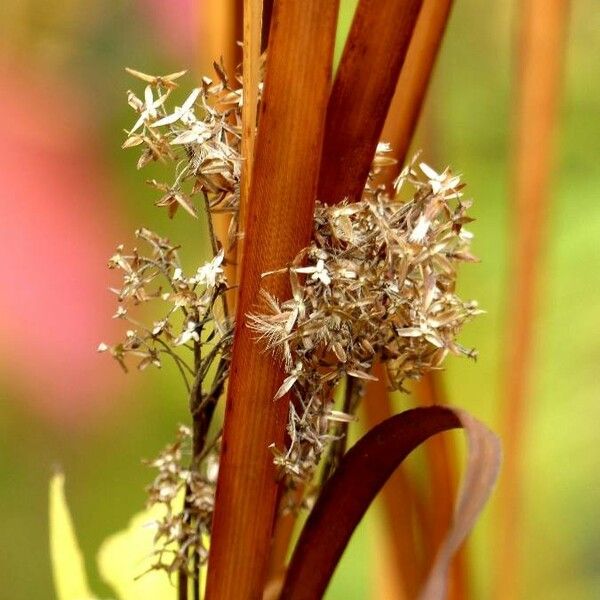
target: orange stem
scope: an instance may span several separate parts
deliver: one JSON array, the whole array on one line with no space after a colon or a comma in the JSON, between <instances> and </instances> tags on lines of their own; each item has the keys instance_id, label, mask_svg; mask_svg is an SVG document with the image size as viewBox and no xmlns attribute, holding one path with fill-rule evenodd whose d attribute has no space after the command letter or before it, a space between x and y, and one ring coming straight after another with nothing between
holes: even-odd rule
<instances>
[{"instance_id":1,"label":"orange stem","mask_svg":"<svg viewBox=\"0 0 600 600\"><path fill-rule=\"evenodd\" d=\"M391 143L394 156L398 162L395 173L387 174L390 181L396 175L406 159L447 23L452 5L451 0L424 0L398 81L390 109L384 127L383 138ZM416 514L425 553L430 563L452 518L453 499L456 486L456 476L452 471L451 451L443 436L438 436L425 445L431 485L431 499L427 516ZM419 506L423 503L416 496L416 489L400 476L394 475L386 485L382 499L389 527L393 528L389 543L394 547L395 571L387 572L387 579L401 580L412 598L424 574L424 565L420 566L420 575L407 580L407 565L399 557L404 556L406 560L413 560L414 573L418 574L418 563L409 557L404 549L405 540L399 531L394 531L394 525L406 520L404 504ZM423 405L444 403L440 376L426 375L416 387L416 395L419 403ZM461 550L454 561L451 573L450 597L459 598L459 591L466 592L466 581L464 560L465 552ZM389 394L379 396L387 399L387 404L378 404L379 420L386 418L394 413ZM369 400L365 399L365 406L368 414ZM369 428L375 423L369 418Z\"/></svg>"},{"instance_id":2,"label":"orange stem","mask_svg":"<svg viewBox=\"0 0 600 600\"><path fill-rule=\"evenodd\" d=\"M400 166L404 163L415 131L444 33L446 28L453 2L449 0L424 0L398 81L384 129L384 140L390 143Z\"/></svg>"},{"instance_id":3,"label":"orange stem","mask_svg":"<svg viewBox=\"0 0 600 600\"><path fill-rule=\"evenodd\" d=\"M232 77L241 58L240 51L237 42L239 38L238 25L241 20L240 15L239 0L204 0L198 3L199 34L198 57L199 73L206 74L213 72L213 61L218 60L222 57L227 74ZM225 274L230 285L236 285L238 281L237 257L228 244L232 216L228 213L214 213L212 218L215 234L220 244L225 250ZM235 292L226 294L230 309L234 312L236 297Z\"/></svg>"},{"instance_id":4,"label":"orange stem","mask_svg":"<svg viewBox=\"0 0 600 600\"><path fill-rule=\"evenodd\" d=\"M428 551L427 563L432 564L436 553L443 541L453 521L454 505L458 484L458 477L456 461L455 447L446 436L440 435L428 441L424 446L426 460L428 467L430 498L427 521L430 526L427 545ZM449 573L448 599L464 600L468 597L469 591L466 564L466 545L463 545L454 557ZM420 406L443 405L447 403L441 373L429 373L415 385L415 395Z\"/></svg>"},{"instance_id":5,"label":"orange stem","mask_svg":"<svg viewBox=\"0 0 600 600\"><path fill-rule=\"evenodd\" d=\"M250 176L252 172L257 121L258 89L260 74L260 65L262 22L262 0L243 0L243 60L242 64L244 99L242 110L242 166L238 220L241 227L244 221L250 189ZM243 248L243 231L237 242L237 265L241 264Z\"/></svg>"},{"instance_id":6,"label":"orange stem","mask_svg":"<svg viewBox=\"0 0 600 600\"><path fill-rule=\"evenodd\" d=\"M516 100L516 134L513 169L514 211L515 217L510 278L506 366L502 426L505 457L499 491L498 543L494 545L494 562L497 566L495 597L499 599L518 597L518 569L520 562L521 533L522 471L523 442L526 434L527 404L530 391L539 274L548 205L552 163L552 141L557 115L569 2L565 0L524 0L521 5L518 92Z\"/></svg>"},{"instance_id":7,"label":"orange stem","mask_svg":"<svg viewBox=\"0 0 600 600\"><path fill-rule=\"evenodd\" d=\"M261 286L280 299L291 297L289 279L283 275L262 280L262 273L287 265L310 240L327 101L331 83L331 71L338 7L337 2L329 0L305 0L275 3L269 40L271 50L267 69L245 226L246 236L228 393L207 580L207 598L216 600L261 598L263 592L278 494L277 475L269 445L283 446L288 412L288 400L272 400L284 377L282 365L260 349L245 322L249 312L258 308Z\"/></svg>"}]
</instances>

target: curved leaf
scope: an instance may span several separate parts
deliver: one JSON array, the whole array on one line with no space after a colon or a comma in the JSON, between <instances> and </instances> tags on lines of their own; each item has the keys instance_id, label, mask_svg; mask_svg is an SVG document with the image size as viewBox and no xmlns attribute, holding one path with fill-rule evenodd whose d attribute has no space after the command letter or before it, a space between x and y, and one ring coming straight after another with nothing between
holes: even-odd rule
<instances>
[{"instance_id":1,"label":"curved leaf","mask_svg":"<svg viewBox=\"0 0 600 600\"><path fill-rule=\"evenodd\" d=\"M176 589L164 571L150 570L155 558L150 552L153 547L153 539L156 532L155 522L162 517L164 507L154 506L144 511L136 514L130 520L126 529L112 535L103 542L97 556L97 562L101 576L116 592L120 600L144 600L148 598L158 598L162 600L175 599L176 595Z\"/></svg>"},{"instance_id":2,"label":"curved leaf","mask_svg":"<svg viewBox=\"0 0 600 600\"><path fill-rule=\"evenodd\" d=\"M56 595L59 600L93 600L95 597L91 591L88 583L83 556L77 540L71 515L65 499L64 486L64 474L56 473L50 481L49 494L49 524L50 552L53 576Z\"/></svg>"},{"instance_id":3,"label":"curved leaf","mask_svg":"<svg viewBox=\"0 0 600 600\"><path fill-rule=\"evenodd\" d=\"M466 472L453 523L439 550L420 596L421 600L444 598L448 568L453 555L463 542L488 498L498 475L501 453L499 440L490 430L464 411L438 406L431 406L406 411L388 419L371 430L348 451L335 473L328 481L311 512L297 544L288 570L281 597L290 600L312 599L322 597L346 546L353 532L381 488L396 468L408 454L431 436L450 429L465 428L469 446Z\"/></svg>"}]
</instances>

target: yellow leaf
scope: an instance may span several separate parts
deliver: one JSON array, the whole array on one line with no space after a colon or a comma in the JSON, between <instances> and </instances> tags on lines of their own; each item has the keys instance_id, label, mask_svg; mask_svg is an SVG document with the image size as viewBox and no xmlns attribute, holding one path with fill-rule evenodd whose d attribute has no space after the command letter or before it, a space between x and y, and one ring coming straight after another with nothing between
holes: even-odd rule
<instances>
[{"instance_id":1,"label":"yellow leaf","mask_svg":"<svg viewBox=\"0 0 600 600\"><path fill-rule=\"evenodd\" d=\"M95 600L96 598L90 590L86 575L83 557L77 541L71 516L66 501L64 491L64 477L63 473L57 473L51 478L49 490L49 518L50 550L53 576L57 600Z\"/></svg>"},{"instance_id":2,"label":"yellow leaf","mask_svg":"<svg viewBox=\"0 0 600 600\"><path fill-rule=\"evenodd\" d=\"M152 563L153 538L156 530L152 525L162 516L162 509L158 506L134 515L126 529L111 536L104 541L98 553L97 559L100 572L103 578L117 593L121 600L147 600L151 598L159 598L163 600L176 599L176 589L164 571L151 571L139 577L149 569Z\"/></svg>"}]
</instances>

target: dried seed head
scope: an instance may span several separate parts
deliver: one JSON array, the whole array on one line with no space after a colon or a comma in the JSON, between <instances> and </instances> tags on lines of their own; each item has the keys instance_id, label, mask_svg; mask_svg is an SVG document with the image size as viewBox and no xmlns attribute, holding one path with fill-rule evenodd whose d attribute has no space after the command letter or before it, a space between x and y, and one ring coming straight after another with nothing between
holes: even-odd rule
<instances>
[{"instance_id":1,"label":"dried seed head","mask_svg":"<svg viewBox=\"0 0 600 600\"><path fill-rule=\"evenodd\" d=\"M464 233L463 224L470 220L466 213L471 203L463 201L461 180L447 169L439 174L422 162L417 169L414 161L403 172L392 196L380 188L367 185L361 201L334 206L316 205L313 243L301 252L288 270L294 291L293 299L281 303L269 296L262 314L250 314L249 323L269 349L283 357L289 374L277 394L278 399L291 390L296 401L290 409L290 448L276 455L276 460L292 478L310 480L322 451L330 439L331 411L329 405L332 388L344 374L360 380L373 379L370 371L376 357L386 364L392 385L401 390L405 379L416 379L429 370L439 369L447 353L475 355L456 342L456 337L465 322L480 312L475 303L462 301L455 293L458 263L475 260L468 249L472 235ZM386 145L375 161L370 181L375 179L375 171L386 165ZM413 187L412 198L401 197L398 190L407 182Z\"/></svg>"}]
</instances>

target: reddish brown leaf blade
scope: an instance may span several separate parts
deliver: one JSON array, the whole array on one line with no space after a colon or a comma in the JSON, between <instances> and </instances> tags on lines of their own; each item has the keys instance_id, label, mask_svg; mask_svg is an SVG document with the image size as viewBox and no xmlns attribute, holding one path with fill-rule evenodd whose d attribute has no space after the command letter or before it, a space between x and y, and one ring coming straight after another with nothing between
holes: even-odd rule
<instances>
[{"instance_id":1,"label":"reddish brown leaf blade","mask_svg":"<svg viewBox=\"0 0 600 600\"><path fill-rule=\"evenodd\" d=\"M329 204L334 204L348 197L356 199L361 196L394 92L421 6L423 0L360 0L345 47L334 83L328 108L318 192L318 199Z\"/></svg>"},{"instance_id":2,"label":"reddish brown leaf blade","mask_svg":"<svg viewBox=\"0 0 600 600\"><path fill-rule=\"evenodd\" d=\"M469 454L464 484L453 524L437 556L421 596L422 600L431 600L443 597L450 560L466 536L490 494L498 473L500 460L500 446L497 437L483 425L463 411L437 406L409 410L389 418L370 431L348 451L337 470L324 487L308 519L296 546L288 571L281 596L287 600L307 600L322 597L345 548L358 524L381 488L394 471L411 452L431 436L450 429L465 428L469 442Z\"/></svg>"},{"instance_id":3,"label":"reddish brown leaf blade","mask_svg":"<svg viewBox=\"0 0 600 600\"><path fill-rule=\"evenodd\" d=\"M338 4L331 0L275 3L269 42L272 51L267 67L245 224L245 239L224 428L207 578L207 598L215 600L257 598L262 596L278 493L277 475L269 445L283 446L287 421L288 404L285 399L272 401L284 378L283 366L257 347L254 333L246 325L246 315L257 308L262 286L279 299L291 298L289 277L262 278L262 274L286 266L310 240L327 101L331 83L331 70Z\"/></svg>"},{"instance_id":4,"label":"reddish brown leaf blade","mask_svg":"<svg viewBox=\"0 0 600 600\"><path fill-rule=\"evenodd\" d=\"M397 175L405 160L419 117L447 23L452 5L452 0L424 0L398 81L383 133L383 139L391 144L394 157L398 160L396 167Z\"/></svg>"}]
</instances>

